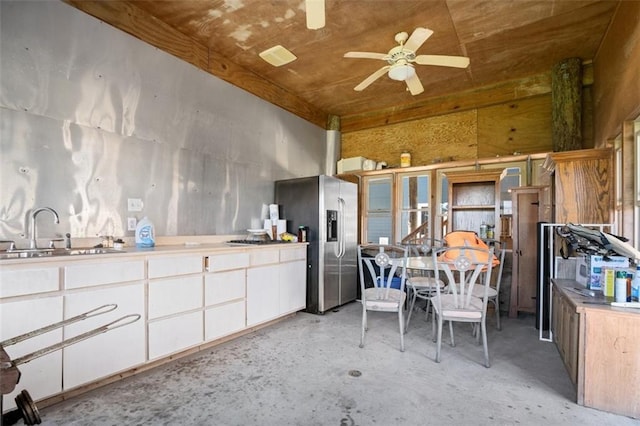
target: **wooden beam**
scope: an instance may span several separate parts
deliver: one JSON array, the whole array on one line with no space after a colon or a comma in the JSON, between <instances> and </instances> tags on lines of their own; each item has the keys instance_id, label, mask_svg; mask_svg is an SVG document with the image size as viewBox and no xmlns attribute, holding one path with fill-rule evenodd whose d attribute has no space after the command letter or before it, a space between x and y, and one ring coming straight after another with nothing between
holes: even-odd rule
<instances>
[{"instance_id":1,"label":"wooden beam","mask_svg":"<svg viewBox=\"0 0 640 426\"><path fill-rule=\"evenodd\" d=\"M191 64L292 113L322 128L327 128L328 114L295 95L273 84L252 72L212 51L202 44L170 27L141 9L128 2L108 1L62 0L68 4L129 34L157 48L175 56Z\"/></svg>"}]
</instances>

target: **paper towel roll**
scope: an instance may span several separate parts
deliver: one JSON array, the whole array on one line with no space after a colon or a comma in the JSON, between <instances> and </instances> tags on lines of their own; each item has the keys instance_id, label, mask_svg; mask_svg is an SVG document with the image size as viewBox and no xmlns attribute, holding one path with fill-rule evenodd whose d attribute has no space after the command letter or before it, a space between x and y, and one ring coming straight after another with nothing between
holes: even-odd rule
<instances>
[{"instance_id":1,"label":"paper towel roll","mask_svg":"<svg viewBox=\"0 0 640 426\"><path fill-rule=\"evenodd\" d=\"M278 204L270 204L269 207L269 219L274 220L278 220L279 218L279 208Z\"/></svg>"}]
</instances>

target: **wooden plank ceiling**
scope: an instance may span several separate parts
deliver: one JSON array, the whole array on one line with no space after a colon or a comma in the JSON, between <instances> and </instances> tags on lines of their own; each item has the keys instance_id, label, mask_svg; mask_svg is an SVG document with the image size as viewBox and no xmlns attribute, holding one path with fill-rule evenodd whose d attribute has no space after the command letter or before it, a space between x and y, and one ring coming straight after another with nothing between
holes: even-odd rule
<instances>
[{"instance_id":1,"label":"wooden plank ceiling","mask_svg":"<svg viewBox=\"0 0 640 426\"><path fill-rule=\"evenodd\" d=\"M543 0L539 1L481 0L326 0L326 27L316 30L306 29L305 0L152 0L102 1L66 0L67 3L256 95L323 127L331 116L340 116L343 132L378 126L383 124L507 101L548 92L550 69L564 58L577 57L588 63L593 59L620 1ZM468 56L471 64L467 69L421 65L416 65L417 73L426 91L413 97L407 90L404 82L394 81L384 75L363 91L353 91L355 86L386 63L380 60L343 58L347 51L387 52L396 45L394 34L404 31L410 34L417 27L427 27L435 32L418 50L417 54ZM259 53L276 45L282 45L297 56L297 60L280 67L274 67L260 58Z\"/></svg>"}]
</instances>

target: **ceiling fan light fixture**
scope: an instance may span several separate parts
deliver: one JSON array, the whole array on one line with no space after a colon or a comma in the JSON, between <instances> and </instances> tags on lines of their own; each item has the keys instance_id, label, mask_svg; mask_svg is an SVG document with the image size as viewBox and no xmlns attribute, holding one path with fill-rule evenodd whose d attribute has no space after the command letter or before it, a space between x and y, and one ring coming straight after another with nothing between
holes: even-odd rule
<instances>
[{"instance_id":1,"label":"ceiling fan light fixture","mask_svg":"<svg viewBox=\"0 0 640 426\"><path fill-rule=\"evenodd\" d=\"M403 64L401 65L393 66L388 72L388 76L392 79L398 81L404 81L411 77L412 77L416 74L415 70L413 66L409 64Z\"/></svg>"},{"instance_id":2,"label":"ceiling fan light fixture","mask_svg":"<svg viewBox=\"0 0 640 426\"><path fill-rule=\"evenodd\" d=\"M277 67L287 64L297 59L297 57L291 52L282 46L281 45L277 45L268 49L258 54L261 58L270 64Z\"/></svg>"}]
</instances>

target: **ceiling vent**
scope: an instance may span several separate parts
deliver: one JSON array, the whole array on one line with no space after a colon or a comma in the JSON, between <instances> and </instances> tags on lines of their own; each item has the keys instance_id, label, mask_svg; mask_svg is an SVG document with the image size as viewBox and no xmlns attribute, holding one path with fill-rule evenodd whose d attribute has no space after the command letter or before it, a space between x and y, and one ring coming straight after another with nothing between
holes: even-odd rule
<instances>
[{"instance_id":1,"label":"ceiling vent","mask_svg":"<svg viewBox=\"0 0 640 426\"><path fill-rule=\"evenodd\" d=\"M277 45L262 52L259 55L261 58L270 64L277 67L287 64L297 59L295 55L281 45Z\"/></svg>"}]
</instances>

